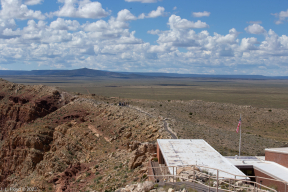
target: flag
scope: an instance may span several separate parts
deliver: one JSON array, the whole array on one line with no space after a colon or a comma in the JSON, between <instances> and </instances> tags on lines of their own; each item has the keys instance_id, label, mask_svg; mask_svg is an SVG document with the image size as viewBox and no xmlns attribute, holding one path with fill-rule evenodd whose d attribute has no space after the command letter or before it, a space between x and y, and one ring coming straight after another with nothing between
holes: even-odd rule
<instances>
[{"instance_id":1,"label":"flag","mask_svg":"<svg viewBox=\"0 0 288 192\"><path fill-rule=\"evenodd\" d=\"M241 117L238 123L238 125L236 130L237 134L239 132L239 128L241 124Z\"/></svg>"}]
</instances>

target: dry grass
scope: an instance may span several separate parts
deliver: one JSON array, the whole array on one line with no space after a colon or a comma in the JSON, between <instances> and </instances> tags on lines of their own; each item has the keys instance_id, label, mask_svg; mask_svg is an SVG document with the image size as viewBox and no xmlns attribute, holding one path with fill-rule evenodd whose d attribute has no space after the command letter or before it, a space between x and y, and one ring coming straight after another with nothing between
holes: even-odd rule
<instances>
[{"instance_id":1,"label":"dry grass","mask_svg":"<svg viewBox=\"0 0 288 192\"><path fill-rule=\"evenodd\" d=\"M111 103L117 103L120 101L128 101L132 104L140 107L157 117L159 115L165 118L171 118L170 123L172 127L178 134L182 138L199 138L204 139L221 153L224 155L234 155L238 153L238 146L239 134L235 133L240 113L242 116L242 131L243 135L242 139L242 155L264 155L264 148L273 147L279 147L284 145L288 142L287 133L288 97L287 80L243 80L187 79L176 78L140 79L107 79L75 78L71 79L67 78L51 79L43 77L39 78L20 78L16 79L7 79L13 82L34 84L41 83L56 86L64 90L71 92L78 92L84 94L93 93L104 97L97 96L93 98ZM108 97L117 97L112 99Z\"/></svg>"},{"instance_id":2,"label":"dry grass","mask_svg":"<svg viewBox=\"0 0 288 192\"><path fill-rule=\"evenodd\" d=\"M287 88L288 80L228 80L206 79L178 78L135 79L89 78L77 77L73 78L57 77L6 77L4 78L15 83L32 84L43 84L58 87L69 92L78 92L83 94L92 93L109 97L117 97L135 99L168 100L201 100L210 102L231 103L238 105L251 105L255 107L268 108L288 108L288 90Z\"/></svg>"}]
</instances>

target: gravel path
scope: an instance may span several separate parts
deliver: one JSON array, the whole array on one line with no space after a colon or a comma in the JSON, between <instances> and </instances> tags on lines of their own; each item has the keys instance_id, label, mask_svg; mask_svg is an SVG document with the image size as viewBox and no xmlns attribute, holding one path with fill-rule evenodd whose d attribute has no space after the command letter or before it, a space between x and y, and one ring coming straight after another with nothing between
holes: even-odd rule
<instances>
[{"instance_id":1,"label":"gravel path","mask_svg":"<svg viewBox=\"0 0 288 192\"><path fill-rule=\"evenodd\" d=\"M164 129L171 135L173 139L178 139L176 135L170 131L169 132L168 126L166 120L162 120L164 121Z\"/></svg>"}]
</instances>

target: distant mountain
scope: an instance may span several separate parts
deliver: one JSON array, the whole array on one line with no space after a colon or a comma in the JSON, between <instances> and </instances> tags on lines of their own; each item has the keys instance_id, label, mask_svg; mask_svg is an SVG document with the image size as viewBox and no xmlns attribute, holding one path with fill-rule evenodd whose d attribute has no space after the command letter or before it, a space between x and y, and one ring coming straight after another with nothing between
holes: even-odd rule
<instances>
[{"instance_id":1,"label":"distant mountain","mask_svg":"<svg viewBox=\"0 0 288 192\"><path fill-rule=\"evenodd\" d=\"M108 71L96 70L85 68L80 69L70 70L42 70L22 71L4 70L0 70L0 77L3 76L52 76L75 77L100 77L123 78L132 78L130 79L137 78L202 78L223 79L253 79L258 80L281 79L288 79L288 76L274 76L252 75L216 75L194 74L186 74L170 73L136 72L112 72Z\"/></svg>"},{"instance_id":2,"label":"distant mountain","mask_svg":"<svg viewBox=\"0 0 288 192\"><path fill-rule=\"evenodd\" d=\"M4 70L0 70L0 76L66 76L73 77L77 76L94 77L102 76L113 77L121 77L125 78L130 76L125 74L114 72L104 71L100 70L96 70L85 68L81 68L83 69L67 70L42 70L22 71L18 71Z\"/></svg>"}]
</instances>

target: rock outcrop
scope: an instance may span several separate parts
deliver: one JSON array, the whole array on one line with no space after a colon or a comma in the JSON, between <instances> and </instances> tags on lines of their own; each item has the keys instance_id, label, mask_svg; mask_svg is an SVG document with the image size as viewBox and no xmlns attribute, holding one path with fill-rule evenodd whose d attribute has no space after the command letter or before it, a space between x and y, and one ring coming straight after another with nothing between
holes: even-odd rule
<instances>
[{"instance_id":1,"label":"rock outcrop","mask_svg":"<svg viewBox=\"0 0 288 192\"><path fill-rule=\"evenodd\" d=\"M128 185L124 188L118 189L114 192L148 192L154 188L154 186L153 182L149 181L144 181L146 182L136 184Z\"/></svg>"},{"instance_id":2,"label":"rock outcrop","mask_svg":"<svg viewBox=\"0 0 288 192\"><path fill-rule=\"evenodd\" d=\"M129 163L129 168L134 169L137 167L141 166L144 161L145 163L145 160L150 160L154 157L156 156L157 148L156 144L152 143L147 143L149 142L142 143L135 141L134 141L130 143L127 143L128 150L132 151L132 156Z\"/></svg>"},{"instance_id":3,"label":"rock outcrop","mask_svg":"<svg viewBox=\"0 0 288 192\"><path fill-rule=\"evenodd\" d=\"M133 181L140 181L147 172L146 162L155 156L156 146L153 142L158 138L168 138L167 132L155 133L163 128L163 123L155 118L131 108L112 105L87 98L83 95L75 97L47 86L29 86L19 85L2 80L0 80L0 164L0 188L28 186L35 187L41 190L46 191L98 191L106 190L113 191ZM153 135L147 134L153 130Z\"/></svg>"}]
</instances>

